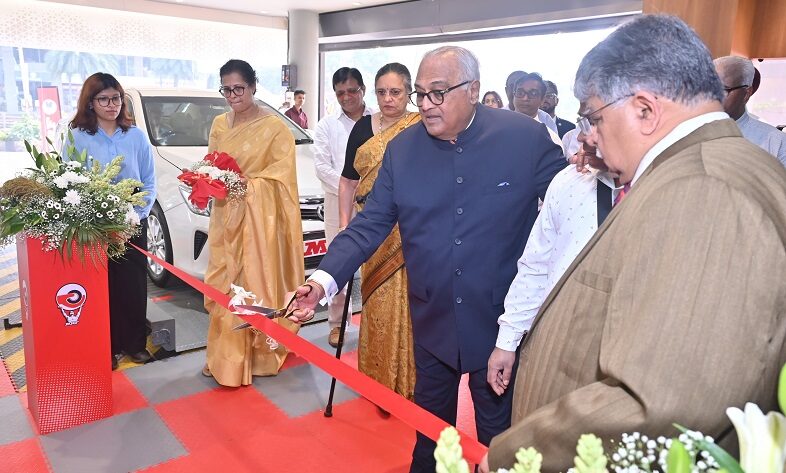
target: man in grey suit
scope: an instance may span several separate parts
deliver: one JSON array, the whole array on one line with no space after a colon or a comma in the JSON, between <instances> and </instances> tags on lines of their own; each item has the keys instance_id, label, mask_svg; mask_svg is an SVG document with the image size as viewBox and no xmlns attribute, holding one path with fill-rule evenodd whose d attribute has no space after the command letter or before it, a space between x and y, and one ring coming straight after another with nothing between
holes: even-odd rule
<instances>
[{"instance_id":1,"label":"man in grey suit","mask_svg":"<svg viewBox=\"0 0 786 473\"><path fill-rule=\"evenodd\" d=\"M608 167L630 188L547 297L520 349L520 363L514 390L512 427L494 439L480 471L512 466L517 448L533 446L542 453L544 472L563 471L571 466L580 434L592 432L607 440L635 430L653 436L674 436L674 421L715 437L723 446L734 442L725 408L754 401L765 411L776 408L776 379L786 357L786 171L776 159L742 137L736 124L723 110L724 91L706 47L685 23L674 17L647 14L617 29L584 57L576 76L574 91L583 106L583 130L588 144L599 148Z\"/></svg>"}]
</instances>

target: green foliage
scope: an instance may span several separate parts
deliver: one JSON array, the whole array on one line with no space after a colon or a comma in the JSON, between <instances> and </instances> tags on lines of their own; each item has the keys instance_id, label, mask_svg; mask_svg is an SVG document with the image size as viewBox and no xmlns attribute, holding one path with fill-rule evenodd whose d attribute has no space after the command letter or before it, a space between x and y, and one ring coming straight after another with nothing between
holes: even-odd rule
<instances>
[{"instance_id":1,"label":"green foliage","mask_svg":"<svg viewBox=\"0 0 786 473\"><path fill-rule=\"evenodd\" d=\"M9 139L9 131L4 129L0 129L0 142L8 141Z\"/></svg>"},{"instance_id":2,"label":"green foliage","mask_svg":"<svg viewBox=\"0 0 786 473\"><path fill-rule=\"evenodd\" d=\"M691 473L694 465L693 460L682 442L675 438L673 439L667 455L667 468L669 473Z\"/></svg>"},{"instance_id":3,"label":"green foliage","mask_svg":"<svg viewBox=\"0 0 786 473\"><path fill-rule=\"evenodd\" d=\"M29 114L24 114L19 121L18 121L8 130L8 138L15 141L22 140L31 141L39 138L40 134L40 126L39 121Z\"/></svg>"},{"instance_id":4,"label":"green foliage","mask_svg":"<svg viewBox=\"0 0 786 473\"><path fill-rule=\"evenodd\" d=\"M745 473L742 469L738 461L735 459L723 449L714 443L701 439L694 439L694 442L699 449L707 451L715 460L721 468L718 472L724 471L727 473ZM684 433L688 433L690 431L685 427L678 424L673 424L677 429Z\"/></svg>"},{"instance_id":5,"label":"green foliage","mask_svg":"<svg viewBox=\"0 0 786 473\"><path fill-rule=\"evenodd\" d=\"M118 156L105 168L96 160L90 168L86 151L77 154L73 144L73 138L69 131L68 158L65 162L57 152L44 153L25 140L25 146L35 163L35 168L26 170L22 175L6 182L0 189L0 243L8 243L11 238L20 233L27 237L41 239L47 249L55 249L70 258L75 251L83 262L88 255L93 264L103 263L98 259L104 252L111 257L122 255L125 251L125 242L138 231L139 219L132 207L144 205L143 193L134 194L134 190L143 183L129 179L113 182L121 170L122 157Z\"/></svg>"},{"instance_id":6,"label":"green foliage","mask_svg":"<svg viewBox=\"0 0 786 473\"><path fill-rule=\"evenodd\" d=\"M585 434L580 437L576 450L578 455L574 458L575 469L576 473L607 473L606 469L607 459L604 452L603 444L601 439L592 434Z\"/></svg>"}]
</instances>

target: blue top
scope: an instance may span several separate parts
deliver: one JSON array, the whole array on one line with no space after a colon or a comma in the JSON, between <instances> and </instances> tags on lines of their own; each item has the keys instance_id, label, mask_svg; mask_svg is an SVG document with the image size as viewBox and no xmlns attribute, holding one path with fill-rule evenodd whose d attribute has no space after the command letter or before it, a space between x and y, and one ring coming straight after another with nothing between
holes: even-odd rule
<instances>
[{"instance_id":1,"label":"blue top","mask_svg":"<svg viewBox=\"0 0 786 473\"><path fill-rule=\"evenodd\" d=\"M132 125L125 133L119 127L111 137L107 135L105 131L99 127L94 136L80 129L71 129L77 154L87 148L87 155L107 166L116 156L123 156L121 171L115 179L117 181L124 179L133 179L143 182L142 190L148 193L144 198L147 203L143 208L135 207L141 219L147 218L154 202L156 197L156 185L155 168L152 148L145 134L136 127ZM88 165L93 165L88 159ZM66 158L65 153L60 153Z\"/></svg>"}]
</instances>

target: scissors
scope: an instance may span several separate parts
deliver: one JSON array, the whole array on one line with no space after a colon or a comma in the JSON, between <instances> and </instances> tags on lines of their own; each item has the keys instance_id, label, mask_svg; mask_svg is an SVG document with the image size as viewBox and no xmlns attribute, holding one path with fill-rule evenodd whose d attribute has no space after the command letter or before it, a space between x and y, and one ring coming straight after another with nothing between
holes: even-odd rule
<instances>
[{"instance_id":1,"label":"scissors","mask_svg":"<svg viewBox=\"0 0 786 473\"><path fill-rule=\"evenodd\" d=\"M263 306L247 305L235 305L236 308L257 313L271 319L290 316L295 310L289 310L291 305L295 300L297 296L297 290L295 292L283 308L277 309L268 308ZM233 330L238 330L251 327L251 323L245 322L233 327ZM305 295L309 294L313 288L311 285L308 285L308 290ZM242 314L245 315L252 315L250 314Z\"/></svg>"}]
</instances>

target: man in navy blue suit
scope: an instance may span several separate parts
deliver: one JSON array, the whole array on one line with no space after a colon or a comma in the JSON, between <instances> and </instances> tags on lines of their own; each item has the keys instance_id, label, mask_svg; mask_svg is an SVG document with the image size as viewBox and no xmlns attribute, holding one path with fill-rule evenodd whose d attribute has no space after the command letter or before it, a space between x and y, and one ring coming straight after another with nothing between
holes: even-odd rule
<instances>
[{"instance_id":1,"label":"man in navy blue suit","mask_svg":"<svg viewBox=\"0 0 786 473\"><path fill-rule=\"evenodd\" d=\"M517 271L517 264L538 211L538 198L543 197L552 177L566 165L560 148L551 141L544 125L521 114L479 106L479 69L476 57L461 47L442 47L426 54L420 65L411 99L419 108L423 123L406 129L388 144L376 182L362 211L332 243L318 270L298 290L295 315L300 321L310 320L317 302L336 293L389 234L395 223L399 224L408 275L416 370L415 402L451 424L455 424L459 381L462 373L469 373L469 385L474 403L478 438L485 444L510 425L512 388L497 396L487 382L488 361L498 334L497 318L503 311L504 298ZM434 442L418 434L411 468L413 472L434 472Z\"/></svg>"}]
</instances>

